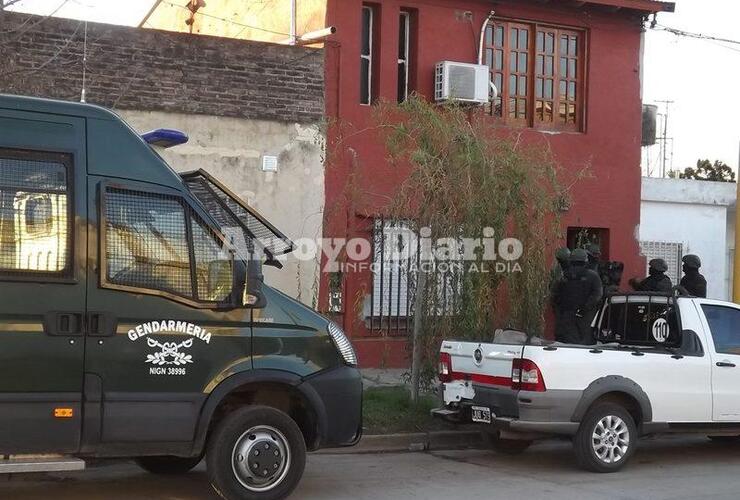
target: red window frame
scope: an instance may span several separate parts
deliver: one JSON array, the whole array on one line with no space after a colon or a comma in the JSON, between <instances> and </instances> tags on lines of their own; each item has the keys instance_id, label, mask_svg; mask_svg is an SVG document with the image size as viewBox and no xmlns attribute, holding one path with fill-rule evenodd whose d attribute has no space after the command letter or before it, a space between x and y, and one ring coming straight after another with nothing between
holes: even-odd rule
<instances>
[{"instance_id":1,"label":"red window frame","mask_svg":"<svg viewBox=\"0 0 740 500\"><path fill-rule=\"evenodd\" d=\"M489 113L512 125L531 127L536 129L580 132L584 130L585 115L586 31L577 29L513 20L496 20L489 25L485 33L485 54L491 77L499 92L497 99L490 104Z\"/></svg>"}]
</instances>

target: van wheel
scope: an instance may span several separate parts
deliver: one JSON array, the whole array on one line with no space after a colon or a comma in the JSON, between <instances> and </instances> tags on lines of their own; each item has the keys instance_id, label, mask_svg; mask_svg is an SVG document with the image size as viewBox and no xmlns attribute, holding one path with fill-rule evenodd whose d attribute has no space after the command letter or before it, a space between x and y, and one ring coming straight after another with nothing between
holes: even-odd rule
<instances>
[{"instance_id":1,"label":"van wheel","mask_svg":"<svg viewBox=\"0 0 740 500\"><path fill-rule=\"evenodd\" d=\"M529 440L509 439L501 438L499 432L485 432L485 440L487 445L496 452L509 455L517 455L522 453L527 450L533 441Z\"/></svg>"},{"instance_id":2,"label":"van wheel","mask_svg":"<svg viewBox=\"0 0 740 500\"><path fill-rule=\"evenodd\" d=\"M188 472L200 463L202 456L194 457L157 456L156 456L137 457L135 461L141 468L153 474L168 475L173 475L184 474Z\"/></svg>"},{"instance_id":3,"label":"van wheel","mask_svg":"<svg viewBox=\"0 0 740 500\"><path fill-rule=\"evenodd\" d=\"M602 403L591 408L582 420L573 442L575 454L580 466L589 471L604 473L616 472L626 464L636 449L637 441L637 430L633 418L622 406L612 403Z\"/></svg>"},{"instance_id":4,"label":"van wheel","mask_svg":"<svg viewBox=\"0 0 740 500\"><path fill-rule=\"evenodd\" d=\"M265 406L246 406L231 413L219 424L209 441L206 458L209 477L213 487L220 496L227 500L275 500L287 497L297 485L301 478L305 467L306 451L304 438L297 424L284 412Z\"/></svg>"}]
</instances>

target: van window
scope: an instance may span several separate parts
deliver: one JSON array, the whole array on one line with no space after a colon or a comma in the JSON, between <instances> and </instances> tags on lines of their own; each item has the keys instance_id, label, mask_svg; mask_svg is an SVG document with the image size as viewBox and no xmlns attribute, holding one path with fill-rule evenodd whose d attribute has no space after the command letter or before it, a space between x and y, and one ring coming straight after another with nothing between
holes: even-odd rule
<instances>
[{"instance_id":1,"label":"van window","mask_svg":"<svg viewBox=\"0 0 740 500\"><path fill-rule=\"evenodd\" d=\"M179 197L108 188L105 203L106 233L105 249L107 281L112 284L162 291L190 298L194 297L191 274L191 266L187 235L185 210Z\"/></svg>"},{"instance_id":2,"label":"van window","mask_svg":"<svg viewBox=\"0 0 740 500\"><path fill-rule=\"evenodd\" d=\"M71 159L70 155L4 149L0 149L0 277L20 277L48 276L67 277L71 274L71 231L68 199Z\"/></svg>"},{"instance_id":3,"label":"van window","mask_svg":"<svg viewBox=\"0 0 740 500\"><path fill-rule=\"evenodd\" d=\"M731 354L740 355L740 310L725 306L701 305L707 320L711 333L716 353Z\"/></svg>"},{"instance_id":4,"label":"van window","mask_svg":"<svg viewBox=\"0 0 740 500\"><path fill-rule=\"evenodd\" d=\"M231 296L233 283L232 258L221 240L179 196L136 191L107 187L105 199L105 230L106 284L160 291L203 302L223 302Z\"/></svg>"}]
</instances>

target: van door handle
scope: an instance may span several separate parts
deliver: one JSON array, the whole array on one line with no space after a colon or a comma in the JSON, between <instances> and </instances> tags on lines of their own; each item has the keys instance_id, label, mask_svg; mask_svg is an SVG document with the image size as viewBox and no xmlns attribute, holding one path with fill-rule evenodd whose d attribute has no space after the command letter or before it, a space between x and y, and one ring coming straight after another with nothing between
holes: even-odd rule
<instances>
[{"instance_id":1,"label":"van door handle","mask_svg":"<svg viewBox=\"0 0 740 500\"><path fill-rule=\"evenodd\" d=\"M87 331L89 336L102 337L115 335L117 330L117 319L112 313L100 312L90 312L87 316Z\"/></svg>"},{"instance_id":2,"label":"van door handle","mask_svg":"<svg viewBox=\"0 0 740 500\"><path fill-rule=\"evenodd\" d=\"M736 367L736 364L730 362L726 362L722 361L724 362L718 362L717 361L716 366L721 367L729 367L733 368Z\"/></svg>"},{"instance_id":3,"label":"van door handle","mask_svg":"<svg viewBox=\"0 0 740 500\"><path fill-rule=\"evenodd\" d=\"M84 314L75 312L47 312L44 317L44 331L47 335L54 336L82 336L84 333Z\"/></svg>"}]
</instances>

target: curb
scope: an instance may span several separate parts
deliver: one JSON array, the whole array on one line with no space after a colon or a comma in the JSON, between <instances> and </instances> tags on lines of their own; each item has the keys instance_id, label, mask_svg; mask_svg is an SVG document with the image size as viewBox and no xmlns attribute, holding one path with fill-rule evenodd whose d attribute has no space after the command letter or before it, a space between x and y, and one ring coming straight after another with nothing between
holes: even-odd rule
<instances>
[{"instance_id":1,"label":"curb","mask_svg":"<svg viewBox=\"0 0 740 500\"><path fill-rule=\"evenodd\" d=\"M352 447L318 450L317 454L350 454L433 451L440 450L473 449L485 447L480 431L473 431L463 430L461 431L439 431L415 433L407 433L380 435L369 435L363 436L359 443Z\"/></svg>"}]
</instances>

